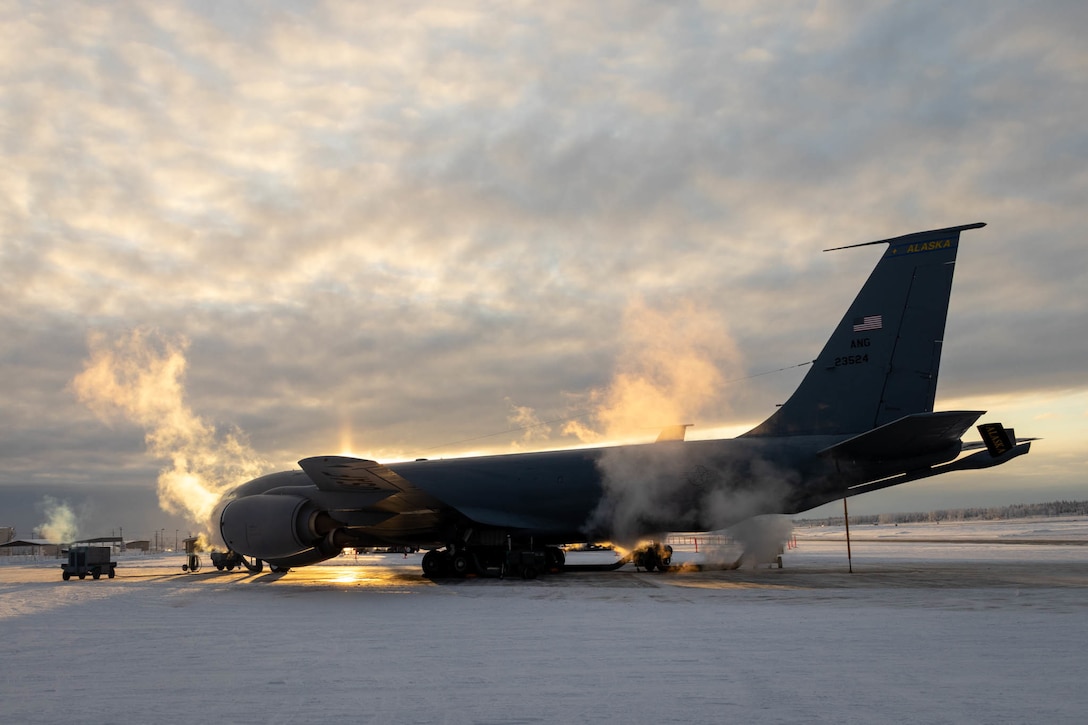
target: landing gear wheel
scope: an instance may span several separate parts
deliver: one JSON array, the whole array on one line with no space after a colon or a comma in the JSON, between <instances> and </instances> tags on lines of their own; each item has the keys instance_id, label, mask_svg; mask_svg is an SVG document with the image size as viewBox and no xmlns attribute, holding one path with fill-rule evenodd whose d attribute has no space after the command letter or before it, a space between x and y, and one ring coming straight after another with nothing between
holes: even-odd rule
<instances>
[{"instance_id":1,"label":"landing gear wheel","mask_svg":"<svg viewBox=\"0 0 1088 725\"><path fill-rule=\"evenodd\" d=\"M431 550L422 558L422 569L425 576L432 578L438 578L444 576L448 567L448 555L443 552L436 550Z\"/></svg>"},{"instance_id":2,"label":"landing gear wheel","mask_svg":"<svg viewBox=\"0 0 1088 725\"><path fill-rule=\"evenodd\" d=\"M545 563L548 570L558 573L563 571L565 564L565 552L559 547L550 546L545 548Z\"/></svg>"},{"instance_id":3,"label":"landing gear wheel","mask_svg":"<svg viewBox=\"0 0 1088 725\"><path fill-rule=\"evenodd\" d=\"M474 568L469 553L462 551L452 556L451 563L452 572L457 576L463 577L471 573Z\"/></svg>"}]
</instances>

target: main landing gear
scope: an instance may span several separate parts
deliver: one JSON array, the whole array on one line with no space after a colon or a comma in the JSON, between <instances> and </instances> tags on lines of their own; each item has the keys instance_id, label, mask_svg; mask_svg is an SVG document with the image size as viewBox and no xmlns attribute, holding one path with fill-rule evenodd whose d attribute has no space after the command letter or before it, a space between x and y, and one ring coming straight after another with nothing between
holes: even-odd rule
<instances>
[{"instance_id":1,"label":"main landing gear","mask_svg":"<svg viewBox=\"0 0 1088 725\"><path fill-rule=\"evenodd\" d=\"M518 548L499 546L481 546L449 545L445 549L429 551L422 559L423 574L431 579L452 578L462 578L470 576L493 577L520 577L524 579L534 579L541 574L562 572L565 564L565 553L558 547L552 546L537 548Z\"/></svg>"},{"instance_id":2,"label":"main landing gear","mask_svg":"<svg viewBox=\"0 0 1088 725\"><path fill-rule=\"evenodd\" d=\"M614 563L567 565L565 552L557 546L534 547L530 546L519 547L508 542L506 545L450 544L444 548L427 551L422 560L423 575L431 579L462 578L472 576L501 578L512 577L531 579L546 573L605 571L613 571L633 562L637 569L652 572L675 571L672 565L673 547L655 542L641 546Z\"/></svg>"}]
</instances>

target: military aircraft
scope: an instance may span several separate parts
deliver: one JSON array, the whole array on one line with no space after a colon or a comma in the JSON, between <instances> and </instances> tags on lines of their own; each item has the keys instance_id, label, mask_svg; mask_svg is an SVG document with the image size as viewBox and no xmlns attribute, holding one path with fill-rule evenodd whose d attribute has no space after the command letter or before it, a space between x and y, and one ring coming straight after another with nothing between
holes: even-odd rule
<instances>
[{"instance_id":1,"label":"military aircraft","mask_svg":"<svg viewBox=\"0 0 1088 725\"><path fill-rule=\"evenodd\" d=\"M336 557L345 547L412 546L431 550L423 558L423 572L430 577L522 569L525 575L563 566L562 544L607 540L630 541L674 531L712 531L764 513L794 514L835 500L941 474L1000 465L1029 451L1030 439L1019 440L999 423L979 425L982 442L963 443L962 436L986 411L933 411L953 271L961 232L985 226L979 222L866 243L888 247L793 395L761 424L735 439L685 441L682 428L664 431L654 443L383 464L339 455L301 459L300 469L263 476L237 487L219 502L212 521L229 550L282 571Z\"/></svg>"}]
</instances>

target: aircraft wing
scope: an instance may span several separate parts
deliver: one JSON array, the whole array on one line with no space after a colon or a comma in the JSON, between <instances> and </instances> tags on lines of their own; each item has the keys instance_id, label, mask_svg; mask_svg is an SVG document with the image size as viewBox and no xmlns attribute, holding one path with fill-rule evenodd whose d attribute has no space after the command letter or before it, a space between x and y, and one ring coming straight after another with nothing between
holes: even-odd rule
<instances>
[{"instance_id":1,"label":"aircraft wing","mask_svg":"<svg viewBox=\"0 0 1088 725\"><path fill-rule=\"evenodd\" d=\"M427 493L387 467L375 461L341 456L319 456L300 460L299 465L321 491L342 493L361 492L387 494L375 502L373 497L369 498L367 505L368 510L398 514L384 524L385 533L394 535L417 530L433 524L450 507L440 500Z\"/></svg>"},{"instance_id":2,"label":"aircraft wing","mask_svg":"<svg viewBox=\"0 0 1088 725\"><path fill-rule=\"evenodd\" d=\"M320 490L338 492L354 491L386 492L390 495L409 491L414 488L402 477L376 461L338 456L319 456L302 459L298 464Z\"/></svg>"}]
</instances>

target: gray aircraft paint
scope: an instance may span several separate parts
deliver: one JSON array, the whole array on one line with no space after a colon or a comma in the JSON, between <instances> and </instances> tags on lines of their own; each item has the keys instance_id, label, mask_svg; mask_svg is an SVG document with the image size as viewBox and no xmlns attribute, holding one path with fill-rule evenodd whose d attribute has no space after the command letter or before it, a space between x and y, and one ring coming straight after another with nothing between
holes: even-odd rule
<instances>
[{"instance_id":1,"label":"gray aircraft paint","mask_svg":"<svg viewBox=\"0 0 1088 725\"><path fill-rule=\"evenodd\" d=\"M985 225L971 224L881 240L887 249L794 394L765 421L738 439L684 442L671 439L651 444L386 464L332 455L300 460L303 470L262 476L229 493L216 509L214 520L227 545L238 553L261 558L281 567L306 565L334 556L344 546L414 544L432 548L472 540L496 542L515 535L544 545L606 539L630 540L670 531L718 529L763 513L796 513L835 499L948 472L999 465L1028 451L1029 442L961 457L963 433L983 414L979 411L932 412L959 233Z\"/></svg>"}]
</instances>

